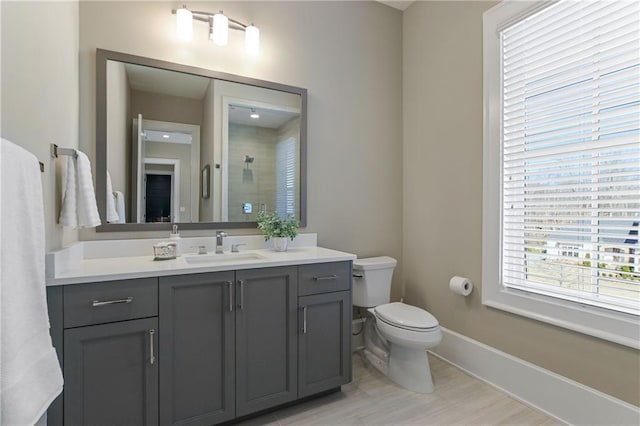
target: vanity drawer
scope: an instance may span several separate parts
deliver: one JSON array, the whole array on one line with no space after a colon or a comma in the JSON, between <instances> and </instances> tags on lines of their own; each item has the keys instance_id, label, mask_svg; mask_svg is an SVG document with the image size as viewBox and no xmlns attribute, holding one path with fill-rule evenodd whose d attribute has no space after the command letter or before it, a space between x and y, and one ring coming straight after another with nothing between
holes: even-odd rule
<instances>
[{"instance_id":1,"label":"vanity drawer","mask_svg":"<svg viewBox=\"0 0 640 426\"><path fill-rule=\"evenodd\" d=\"M139 279L83 284L64 286L64 328L68 328L103 323L157 316L158 312L158 278L144 278Z\"/></svg>"},{"instance_id":2,"label":"vanity drawer","mask_svg":"<svg viewBox=\"0 0 640 426\"><path fill-rule=\"evenodd\" d=\"M350 290L351 286L351 262L334 262L330 263L309 264L299 266L299 277L298 292L299 296Z\"/></svg>"}]
</instances>

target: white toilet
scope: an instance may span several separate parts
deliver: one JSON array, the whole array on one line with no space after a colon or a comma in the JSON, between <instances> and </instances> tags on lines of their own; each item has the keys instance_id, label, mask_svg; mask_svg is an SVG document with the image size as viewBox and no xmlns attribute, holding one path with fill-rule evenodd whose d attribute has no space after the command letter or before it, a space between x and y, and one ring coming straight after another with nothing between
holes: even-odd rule
<instances>
[{"instance_id":1,"label":"white toilet","mask_svg":"<svg viewBox=\"0 0 640 426\"><path fill-rule=\"evenodd\" d=\"M395 259L386 256L354 260L353 266L353 306L368 308L369 315L365 324L364 335L365 347L364 352L367 359L384 374L400 386L418 393L431 393L434 389L426 350L440 344L442 335L437 319L425 310L399 302L390 303L390 293L393 271L397 263Z\"/></svg>"}]
</instances>

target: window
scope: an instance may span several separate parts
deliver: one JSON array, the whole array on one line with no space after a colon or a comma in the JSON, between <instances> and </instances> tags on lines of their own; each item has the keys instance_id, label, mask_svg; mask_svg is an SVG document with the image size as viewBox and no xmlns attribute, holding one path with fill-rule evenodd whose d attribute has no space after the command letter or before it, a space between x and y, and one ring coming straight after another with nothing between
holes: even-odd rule
<instances>
[{"instance_id":1,"label":"window","mask_svg":"<svg viewBox=\"0 0 640 426\"><path fill-rule=\"evenodd\" d=\"M485 304L529 316L632 346L638 347L640 303L640 246L637 239L640 216L640 5L636 2L579 2L562 0L535 5L503 3L487 12L484 17L485 79L484 205L483 236L485 251L483 262L483 300Z\"/></svg>"},{"instance_id":2,"label":"window","mask_svg":"<svg viewBox=\"0 0 640 426\"><path fill-rule=\"evenodd\" d=\"M296 161L297 155L296 150L297 144L295 138L290 137L277 143L276 148L276 211L280 217L295 217L296 211L296 184L297 166Z\"/></svg>"}]
</instances>

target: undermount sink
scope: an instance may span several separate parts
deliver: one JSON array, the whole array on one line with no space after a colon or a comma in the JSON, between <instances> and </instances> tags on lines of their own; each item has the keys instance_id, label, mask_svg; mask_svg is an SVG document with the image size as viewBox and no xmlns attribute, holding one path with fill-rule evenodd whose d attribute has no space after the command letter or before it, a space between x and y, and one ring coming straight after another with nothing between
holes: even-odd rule
<instances>
[{"instance_id":1,"label":"undermount sink","mask_svg":"<svg viewBox=\"0 0 640 426\"><path fill-rule=\"evenodd\" d=\"M193 255L185 256L185 261L190 264L208 263L212 263L233 262L237 261L258 260L265 259L265 257L259 254L255 253L224 253L222 254L211 254L199 255L195 254Z\"/></svg>"}]
</instances>

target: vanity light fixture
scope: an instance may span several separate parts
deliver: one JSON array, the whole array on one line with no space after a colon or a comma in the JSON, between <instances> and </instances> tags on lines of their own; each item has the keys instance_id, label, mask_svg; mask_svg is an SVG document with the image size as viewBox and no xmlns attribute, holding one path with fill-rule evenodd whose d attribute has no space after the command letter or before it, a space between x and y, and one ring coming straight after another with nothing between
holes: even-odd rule
<instances>
[{"instance_id":1,"label":"vanity light fixture","mask_svg":"<svg viewBox=\"0 0 640 426\"><path fill-rule=\"evenodd\" d=\"M252 119L256 119L260 118L260 115L255 111L256 110L252 108L251 111L250 116Z\"/></svg>"},{"instance_id":2,"label":"vanity light fixture","mask_svg":"<svg viewBox=\"0 0 640 426\"><path fill-rule=\"evenodd\" d=\"M259 29L252 24L246 25L234 19L228 17L221 12L215 13L188 10L185 4L181 9L172 10L172 13L176 15L177 23L177 35L178 39L187 41L191 40L193 32L193 20L209 23L209 38L216 44L222 46L227 45L229 29L239 30L245 32L245 51L251 55L259 54L260 34Z\"/></svg>"},{"instance_id":3,"label":"vanity light fixture","mask_svg":"<svg viewBox=\"0 0 640 426\"><path fill-rule=\"evenodd\" d=\"M210 38L214 43L218 45L223 46L227 45L228 41L229 18L227 17L221 12L213 15L210 19Z\"/></svg>"},{"instance_id":4,"label":"vanity light fixture","mask_svg":"<svg viewBox=\"0 0 640 426\"><path fill-rule=\"evenodd\" d=\"M192 39L193 29L193 19L192 12L184 7L176 11L177 25L177 38L184 41L188 41Z\"/></svg>"}]
</instances>

